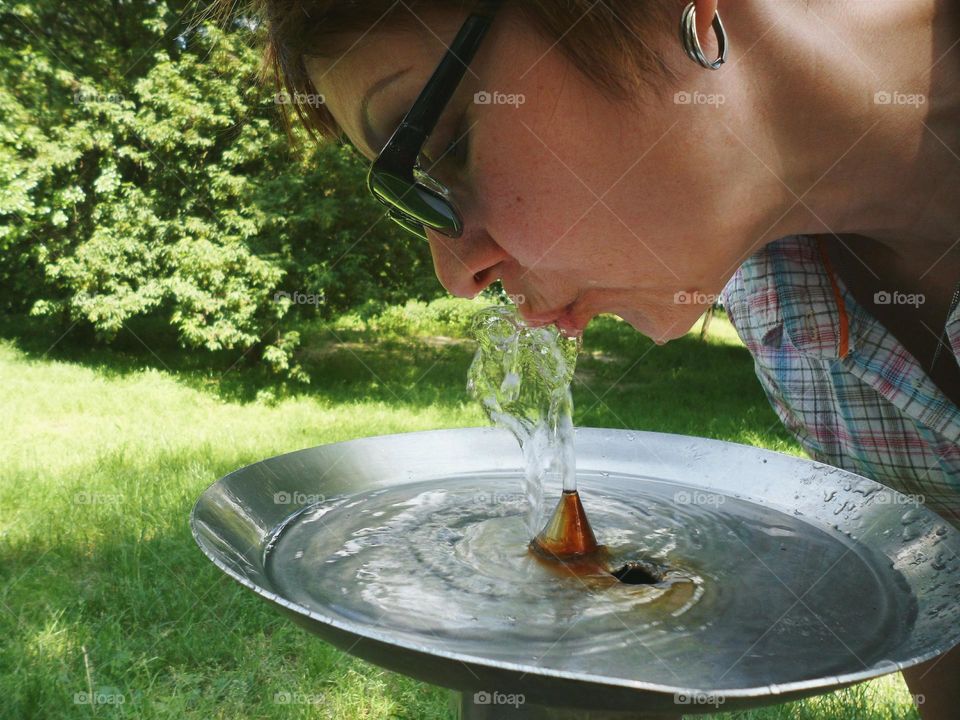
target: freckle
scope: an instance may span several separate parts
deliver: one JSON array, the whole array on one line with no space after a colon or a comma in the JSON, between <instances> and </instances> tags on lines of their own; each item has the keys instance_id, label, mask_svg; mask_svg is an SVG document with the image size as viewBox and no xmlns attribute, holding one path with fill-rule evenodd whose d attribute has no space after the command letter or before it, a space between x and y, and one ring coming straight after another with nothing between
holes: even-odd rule
<instances>
[{"instance_id":1,"label":"freckle","mask_svg":"<svg viewBox=\"0 0 960 720\"><path fill-rule=\"evenodd\" d=\"M522 199L520 195L516 196L516 200L518 203L522 202Z\"/></svg>"}]
</instances>

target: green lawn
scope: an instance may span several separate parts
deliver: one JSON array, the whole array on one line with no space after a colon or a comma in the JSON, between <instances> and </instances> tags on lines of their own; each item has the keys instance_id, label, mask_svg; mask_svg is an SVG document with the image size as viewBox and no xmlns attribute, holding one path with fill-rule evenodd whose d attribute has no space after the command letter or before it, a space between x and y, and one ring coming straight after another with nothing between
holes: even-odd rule
<instances>
[{"instance_id":1,"label":"green lawn","mask_svg":"<svg viewBox=\"0 0 960 720\"><path fill-rule=\"evenodd\" d=\"M463 390L472 346L462 339L373 335L361 322L311 328L304 360L314 382L303 391L286 392L240 360L212 373L183 364L174 350L146 352L131 331L119 350L89 352L82 337L58 338L32 326L30 332L9 330L0 345L0 435L4 452L0 485L0 718L154 718L242 720L248 718L454 718L449 693L359 661L306 634L224 576L196 549L186 522L194 500L208 484L236 467L286 451L360 436L487 423ZM589 329L575 387L576 424L660 430L722 438L796 453L799 449L780 428L753 375L751 360L725 321L716 321L705 344L693 334L659 348L613 319L601 318ZM781 718L870 720L916 718L903 682L895 676L823 698L735 716L757 720ZM95 691L104 702L96 706L75 702L76 694ZM291 695L314 703L278 703Z\"/></svg>"}]
</instances>

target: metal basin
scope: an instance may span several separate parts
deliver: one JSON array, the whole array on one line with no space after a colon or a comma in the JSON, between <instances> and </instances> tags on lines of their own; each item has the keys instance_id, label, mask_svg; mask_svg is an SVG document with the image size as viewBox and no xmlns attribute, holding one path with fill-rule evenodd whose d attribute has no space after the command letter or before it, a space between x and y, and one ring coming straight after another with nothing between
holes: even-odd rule
<instances>
[{"instance_id":1,"label":"metal basin","mask_svg":"<svg viewBox=\"0 0 960 720\"><path fill-rule=\"evenodd\" d=\"M664 569L659 578L622 582L612 575L581 577L553 571L526 553L525 501L519 494L522 458L513 436L492 428L466 428L365 438L307 449L264 460L229 474L204 491L190 516L194 537L205 554L224 572L329 642L378 665L463 692L462 716L472 717L608 717L624 717L647 713L695 714L774 704L842 687L929 660L959 643L960 531L908 498L863 477L815 462L737 444L678 435L586 428L576 430L577 475L583 501L599 540L609 549L611 571L639 562Z\"/></svg>"}]
</instances>

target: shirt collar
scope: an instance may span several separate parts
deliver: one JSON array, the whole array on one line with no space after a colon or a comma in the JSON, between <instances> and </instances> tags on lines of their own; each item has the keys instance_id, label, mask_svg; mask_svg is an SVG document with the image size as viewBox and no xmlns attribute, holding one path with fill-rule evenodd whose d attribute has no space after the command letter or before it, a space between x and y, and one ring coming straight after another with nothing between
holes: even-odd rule
<instances>
[{"instance_id":1,"label":"shirt collar","mask_svg":"<svg viewBox=\"0 0 960 720\"><path fill-rule=\"evenodd\" d=\"M846 331L846 309L841 295L836 289L817 240L807 235L795 235L782 238L765 246L756 261L745 264L744 288L765 345L778 345L784 334L798 352L823 359L840 359L852 346L853 340ZM845 348L844 336L848 336Z\"/></svg>"}]
</instances>

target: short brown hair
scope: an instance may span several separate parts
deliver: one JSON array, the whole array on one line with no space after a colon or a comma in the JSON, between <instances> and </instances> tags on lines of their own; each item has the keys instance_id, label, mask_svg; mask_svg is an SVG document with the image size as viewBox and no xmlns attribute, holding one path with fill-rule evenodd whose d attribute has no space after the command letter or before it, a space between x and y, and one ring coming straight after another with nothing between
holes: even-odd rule
<instances>
[{"instance_id":1,"label":"short brown hair","mask_svg":"<svg viewBox=\"0 0 960 720\"><path fill-rule=\"evenodd\" d=\"M676 0L510 0L504 5L518 10L523 18L551 44L556 43L575 67L610 98L629 99L637 89L658 84L673 73L659 53L643 39L657 29L666 30L671 24L669 9ZM473 3L461 0L258 0L250 0L246 11L258 19L265 33L263 68L279 90L291 94L317 94L306 70L305 57L334 57L344 49L336 45L324 46L324 41L366 32L375 22L396 29L420 27L412 12L414 8L468 11ZM289 114L290 108L315 137L343 138L342 130L323 104L293 104L282 106ZM229 14L237 0L216 0L223 15Z\"/></svg>"}]
</instances>

